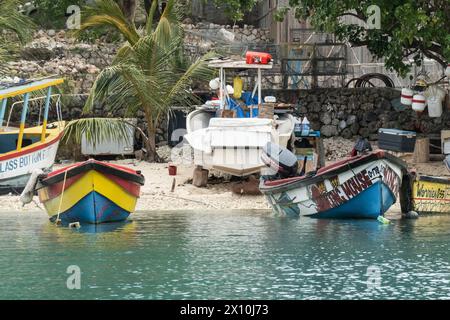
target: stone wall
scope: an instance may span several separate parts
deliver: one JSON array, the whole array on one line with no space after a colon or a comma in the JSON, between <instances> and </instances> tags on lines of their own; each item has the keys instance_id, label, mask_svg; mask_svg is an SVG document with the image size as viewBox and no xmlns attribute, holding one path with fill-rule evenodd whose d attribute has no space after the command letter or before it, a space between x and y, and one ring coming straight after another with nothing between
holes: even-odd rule
<instances>
[{"instance_id":1,"label":"stone wall","mask_svg":"<svg viewBox=\"0 0 450 320\"><path fill-rule=\"evenodd\" d=\"M409 107L402 106L399 102L400 96L400 90L389 88L324 88L309 90L266 90L265 93L277 96L279 100L297 104L297 114L303 116L307 116L314 130L320 130L325 137L338 136L349 138L356 136L368 137L372 140L377 140L377 132L379 128L392 128L415 131L419 133L438 133L443 129L450 129L450 111L447 106L440 118L429 118L426 108L423 113L418 114Z\"/></svg>"},{"instance_id":2,"label":"stone wall","mask_svg":"<svg viewBox=\"0 0 450 320\"><path fill-rule=\"evenodd\" d=\"M426 111L419 116L409 108L402 108L399 104L400 91L394 89L384 88L334 88L307 90L279 90L277 83L281 82L281 75L271 74L263 86L266 95L276 95L280 101L296 104L299 115L307 116L315 130L321 130L324 136L341 136L348 138L358 135L375 139L377 130L381 127L409 130L425 133L438 133L441 129L450 128L450 112L446 111L441 118L429 118ZM77 42L63 31L41 31L36 32L35 40L25 47L20 60L10 62L8 76L17 76L23 78L38 78L43 76L56 75L62 76L67 80L64 89L64 93L70 93L66 97L63 111L65 120L79 118L88 93L100 69L110 64L117 50L121 44L98 41L91 44ZM237 27L201 23L194 25L185 23L186 35L185 43L192 56L216 47L223 43L225 38L230 36L229 32L234 32L234 44L250 43L263 44L270 43L267 30L256 29L251 26ZM166 121L163 121L158 132L157 141L162 142L166 137ZM106 115L102 107L97 105L96 115ZM138 115L140 127L145 127L142 115Z\"/></svg>"},{"instance_id":3,"label":"stone wall","mask_svg":"<svg viewBox=\"0 0 450 320\"><path fill-rule=\"evenodd\" d=\"M102 68L110 65L118 49L123 44L119 42L109 43L103 39L99 39L93 43L86 43L78 42L63 30L40 30L35 33L32 42L28 44L21 50L21 58L7 63L8 70L7 74L1 76L17 77L27 79L49 76L62 76L66 81L62 88L64 95L63 117L68 120L82 117L82 110L88 94L98 74ZM193 57L203 54L212 49L216 49L219 43L229 42L233 44L264 43L269 42L268 31L257 29L252 26L246 25L242 27L227 25L223 26L211 23L200 23L196 24L184 24L185 34L185 45L187 53ZM165 139L167 123L163 121L158 132L157 141L161 142ZM96 106L95 115L100 116L112 116L105 113L101 106ZM143 119L138 115L140 127L146 128ZM230 42L230 35L235 39Z\"/></svg>"},{"instance_id":4,"label":"stone wall","mask_svg":"<svg viewBox=\"0 0 450 320\"><path fill-rule=\"evenodd\" d=\"M260 44L266 44L271 42L269 30L256 28L251 25L245 25L241 27L236 25L220 25L212 23L203 23L202 22L195 24L184 24L183 26L185 30L185 45L188 47L195 47L204 52L213 49L220 49L223 47L242 47Z\"/></svg>"}]
</instances>

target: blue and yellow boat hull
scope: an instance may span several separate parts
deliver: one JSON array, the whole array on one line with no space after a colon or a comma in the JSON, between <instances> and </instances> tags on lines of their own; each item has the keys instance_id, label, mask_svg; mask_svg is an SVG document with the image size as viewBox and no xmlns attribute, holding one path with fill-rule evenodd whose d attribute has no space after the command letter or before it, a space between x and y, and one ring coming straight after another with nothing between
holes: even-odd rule
<instances>
[{"instance_id":1,"label":"blue and yellow boat hull","mask_svg":"<svg viewBox=\"0 0 450 320\"><path fill-rule=\"evenodd\" d=\"M52 220L60 219L62 223L70 223L74 222L98 224L108 222L124 221L135 209L140 191L140 186L144 184L144 178L139 172L123 167L93 160L85 162L68 167L52 173L38 183L38 192L39 198Z\"/></svg>"}]
</instances>

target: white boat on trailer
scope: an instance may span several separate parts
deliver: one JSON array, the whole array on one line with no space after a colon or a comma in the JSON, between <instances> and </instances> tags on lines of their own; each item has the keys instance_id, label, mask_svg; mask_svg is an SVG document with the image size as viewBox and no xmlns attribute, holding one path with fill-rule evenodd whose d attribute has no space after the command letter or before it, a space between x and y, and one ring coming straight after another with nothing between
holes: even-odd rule
<instances>
[{"instance_id":1,"label":"white boat on trailer","mask_svg":"<svg viewBox=\"0 0 450 320\"><path fill-rule=\"evenodd\" d=\"M272 64L247 64L246 61L214 60L209 63L210 67L219 69L219 81L220 91L219 100L215 104L206 104L189 113L186 120L187 134L184 136L194 150L194 164L205 169L214 169L235 176L245 176L259 172L264 165L261 160L262 148L270 141L286 147L292 136L296 120L290 113L284 112L276 114L272 119L257 117L263 104L262 93L262 70L272 69ZM237 118L220 117L221 112L232 109L226 82L226 71L231 69L235 71L252 69L257 71L256 80L256 85L251 94L250 99L253 102L257 93L257 105L250 104L248 116Z\"/></svg>"}]
</instances>

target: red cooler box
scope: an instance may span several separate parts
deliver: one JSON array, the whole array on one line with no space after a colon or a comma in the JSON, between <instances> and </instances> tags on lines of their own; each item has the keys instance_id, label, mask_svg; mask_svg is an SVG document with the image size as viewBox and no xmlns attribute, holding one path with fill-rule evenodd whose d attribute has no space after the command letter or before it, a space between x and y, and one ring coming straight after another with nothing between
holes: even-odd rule
<instances>
[{"instance_id":1,"label":"red cooler box","mask_svg":"<svg viewBox=\"0 0 450 320\"><path fill-rule=\"evenodd\" d=\"M250 51L246 53L246 63L249 64L268 64L272 61L272 57L271 55L267 53L257 52L252 52Z\"/></svg>"}]
</instances>

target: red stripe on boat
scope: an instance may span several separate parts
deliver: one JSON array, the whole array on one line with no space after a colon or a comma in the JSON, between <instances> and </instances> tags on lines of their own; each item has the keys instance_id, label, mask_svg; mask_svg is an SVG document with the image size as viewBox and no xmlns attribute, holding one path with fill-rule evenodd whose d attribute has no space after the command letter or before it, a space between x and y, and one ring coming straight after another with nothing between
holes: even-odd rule
<instances>
[{"instance_id":1,"label":"red stripe on boat","mask_svg":"<svg viewBox=\"0 0 450 320\"><path fill-rule=\"evenodd\" d=\"M138 175L138 173L134 170L127 167L122 166L114 164L108 163L103 162L92 159L86 161L73 164L59 169L52 172L48 174L48 177L52 177L64 172L70 169L84 165L88 163L96 163L103 166L115 168L115 169L127 172L131 174Z\"/></svg>"},{"instance_id":2,"label":"red stripe on boat","mask_svg":"<svg viewBox=\"0 0 450 320\"><path fill-rule=\"evenodd\" d=\"M64 182L65 181L61 181L59 182L45 187L47 193L48 199L49 200L53 199L57 197L62 193L62 189ZM84 176L87 172L85 172L81 174L67 179L66 181L64 190L66 190L71 187L74 183Z\"/></svg>"},{"instance_id":3,"label":"red stripe on boat","mask_svg":"<svg viewBox=\"0 0 450 320\"><path fill-rule=\"evenodd\" d=\"M104 175L107 179L112 181L118 185L125 190L125 191L133 196L138 197L140 196L140 185L131 181L126 180L111 174L99 173ZM64 183L64 179L54 184L47 186L46 187L48 198L50 200L57 197L62 193ZM66 181L64 190L66 190L72 186L76 182L89 172L85 172L69 178ZM68 168L63 168L59 173L63 172ZM72 165L69 169L77 166L76 165Z\"/></svg>"},{"instance_id":4,"label":"red stripe on boat","mask_svg":"<svg viewBox=\"0 0 450 320\"><path fill-rule=\"evenodd\" d=\"M22 150L18 152L14 152L13 154L8 155L0 156L0 161L8 160L14 158L22 156L45 148L56 143L61 139L63 132L61 132L57 137L50 141L41 145L37 146L31 148L26 150Z\"/></svg>"}]
</instances>

